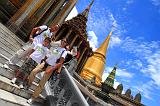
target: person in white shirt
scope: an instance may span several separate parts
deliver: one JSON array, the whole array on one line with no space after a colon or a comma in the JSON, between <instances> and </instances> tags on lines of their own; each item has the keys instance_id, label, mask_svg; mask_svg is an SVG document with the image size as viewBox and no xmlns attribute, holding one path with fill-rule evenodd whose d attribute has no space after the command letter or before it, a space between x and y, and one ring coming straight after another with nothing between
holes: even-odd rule
<instances>
[{"instance_id":1,"label":"person in white shirt","mask_svg":"<svg viewBox=\"0 0 160 106\"><path fill-rule=\"evenodd\" d=\"M25 63L23 64L21 68L17 70L18 72L17 71L16 75L11 81L12 84L16 84L15 83L17 79L20 75L23 75L22 83L20 84L20 88L23 89L23 83L27 78L30 73L37 65L41 63L41 60L45 58L46 55L49 51L49 49L47 48L49 44L51 41L51 40L48 36L42 43L41 45L41 43L37 43L30 53L29 55L28 53L29 57Z\"/></svg>"},{"instance_id":2,"label":"person in white shirt","mask_svg":"<svg viewBox=\"0 0 160 106\"><path fill-rule=\"evenodd\" d=\"M57 25L53 25L49 28L45 25L44 25L37 27L33 28L29 37L29 42L18 51L17 52L14 56L12 56L10 60L4 64L4 68L9 68L10 63L12 65L17 65L15 64L19 62L19 61L24 59L25 60L27 55L34 47L37 43L38 43L42 44L43 40L47 37L51 38L58 29L59 29L60 25L58 23Z\"/></svg>"},{"instance_id":3,"label":"person in white shirt","mask_svg":"<svg viewBox=\"0 0 160 106\"><path fill-rule=\"evenodd\" d=\"M43 62L32 71L29 76L28 84L30 87L35 78L36 74L40 72L42 69L43 68L45 72L40 82L39 81L39 86L37 87L32 95L32 97L26 102L31 103L32 103L33 100L38 97L41 92L42 91L44 86L46 82L49 78L54 70L55 71L58 73L59 73L61 72L56 69L59 69L61 67L64 61L67 54L67 52L65 48L68 42L69 41L65 38L61 40L61 45L58 47L51 47L48 54L47 55L45 60L44 58L44 62Z\"/></svg>"}]
</instances>

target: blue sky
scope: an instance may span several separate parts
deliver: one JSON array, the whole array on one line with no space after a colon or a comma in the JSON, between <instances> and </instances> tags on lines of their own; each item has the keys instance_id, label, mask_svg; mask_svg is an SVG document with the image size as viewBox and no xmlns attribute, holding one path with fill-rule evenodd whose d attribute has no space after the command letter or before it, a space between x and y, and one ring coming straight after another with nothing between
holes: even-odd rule
<instances>
[{"instance_id":1,"label":"blue sky","mask_svg":"<svg viewBox=\"0 0 160 106\"><path fill-rule=\"evenodd\" d=\"M104 40L107 36L112 26L114 26L114 30L109 46L107 54L106 63L106 67L103 76L103 81L107 76L112 69L115 64L118 63L118 69L116 74L115 87L120 83L122 83L124 87L124 93L129 87L132 91L132 95L135 96L139 91L142 95L142 103L148 106L159 106L160 102L160 77L159 79L160 73L160 32L159 30L160 26L160 0L95 0L95 1L90 11L87 24L88 37L90 41L90 45L92 46L94 50L99 47ZM75 15L76 11L81 12L87 7L91 0L78 0L78 3L76 4L76 8L72 14Z\"/></svg>"}]
</instances>

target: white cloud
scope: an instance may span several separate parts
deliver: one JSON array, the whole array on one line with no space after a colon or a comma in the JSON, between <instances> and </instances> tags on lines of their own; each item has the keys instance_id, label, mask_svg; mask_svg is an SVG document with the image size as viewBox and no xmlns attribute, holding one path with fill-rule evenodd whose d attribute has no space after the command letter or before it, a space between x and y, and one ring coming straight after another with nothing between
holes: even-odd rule
<instances>
[{"instance_id":1,"label":"white cloud","mask_svg":"<svg viewBox=\"0 0 160 106\"><path fill-rule=\"evenodd\" d=\"M117 22L112 13L108 10L107 10L104 9L106 8L100 8L102 9L97 8L93 8L95 9L94 12L95 13L90 13L90 16L89 14L87 25L88 29L93 30L94 28L94 33L95 31L97 36L102 38L106 38L108 34L111 30L113 28L114 32L113 30L113 34L111 38L113 40L110 43L112 43L112 46L114 46L120 43L121 39L120 38L122 32L121 27ZM97 18L95 17L98 17L94 15L96 14L102 14ZM101 33L103 35L98 35L97 33ZM101 11L105 11L104 10L106 11L104 12ZM108 30L108 32L105 31ZM95 19L97 20L94 20ZM112 42L113 41L113 44Z\"/></svg>"},{"instance_id":2,"label":"white cloud","mask_svg":"<svg viewBox=\"0 0 160 106\"><path fill-rule=\"evenodd\" d=\"M102 76L102 81L103 83L108 76L110 74L106 72L104 72Z\"/></svg>"},{"instance_id":3,"label":"white cloud","mask_svg":"<svg viewBox=\"0 0 160 106\"><path fill-rule=\"evenodd\" d=\"M109 17L110 22L111 20L112 26L113 27L116 29L119 25L118 26L117 22L114 17L112 13L109 12L108 14L110 15L108 15Z\"/></svg>"},{"instance_id":4,"label":"white cloud","mask_svg":"<svg viewBox=\"0 0 160 106\"><path fill-rule=\"evenodd\" d=\"M160 62L160 43L159 41L155 42L155 41L150 42L146 42L132 39L128 37L125 40L124 38L122 45L122 49L129 53L134 54L134 55L137 59L137 61L135 61L131 62L135 65L135 67L139 68L139 69L143 74L144 72L144 75L150 78L155 82L153 83L160 87L160 81L158 77L160 76L160 64L159 66ZM136 64L133 63L138 63ZM138 66L140 67L137 67Z\"/></svg>"},{"instance_id":5,"label":"white cloud","mask_svg":"<svg viewBox=\"0 0 160 106\"><path fill-rule=\"evenodd\" d=\"M160 62L160 51L157 51L157 52L146 58L147 62L148 63L146 67L144 67L141 71L144 73L149 77L151 77L154 81L156 85L160 87L160 82L159 78L160 74L160 64L159 66Z\"/></svg>"},{"instance_id":6,"label":"white cloud","mask_svg":"<svg viewBox=\"0 0 160 106\"><path fill-rule=\"evenodd\" d=\"M143 66L143 62L142 61L138 59L134 60L133 59L129 59L129 60L124 62L123 60L123 65L124 63L126 67L135 68L133 69L138 69L138 70L142 68Z\"/></svg>"},{"instance_id":7,"label":"white cloud","mask_svg":"<svg viewBox=\"0 0 160 106\"><path fill-rule=\"evenodd\" d=\"M160 0L151 0L152 4L156 6L159 6L160 4Z\"/></svg>"},{"instance_id":8,"label":"white cloud","mask_svg":"<svg viewBox=\"0 0 160 106\"><path fill-rule=\"evenodd\" d=\"M109 16L108 14L109 18L110 22L111 21L112 26L111 26L113 29L113 36L112 34L111 39L109 45L111 48L115 46L119 46L121 43L121 38L120 38L122 31L120 30L121 28L121 26L117 24L117 22L112 13L109 12Z\"/></svg>"},{"instance_id":9,"label":"white cloud","mask_svg":"<svg viewBox=\"0 0 160 106\"><path fill-rule=\"evenodd\" d=\"M109 44L112 49L113 46L117 46L121 44L121 39L117 36L112 36L110 42L110 44Z\"/></svg>"},{"instance_id":10,"label":"white cloud","mask_svg":"<svg viewBox=\"0 0 160 106\"><path fill-rule=\"evenodd\" d=\"M123 69L117 68L116 75L117 76L121 77L132 78L134 74L126 71L126 69ZM113 67L108 67L106 68L110 73L113 69Z\"/></svg>"},{"instance_id":11,"label":"white cloud","mask_svg":"<svg viewBox=\"0 0 160 106\"><path fill-rule=\"evenodd\" d=\"M121 42L123 42L121 46L125 51L135 54L137 56L142 56L143 55L142 59L143 58L146 57L152 54L152 51L150 46L149 45L148 47L149 43L144 42L133 39L129 38L131 37L127 37Z\"/></svg>"},{"instance_id":12,"label":"white cloud","mask_svg":"<svg viewBox=\"0 0 160 106\"><path fill-rule=\"evenodd\" d=\"M134 88L140 92L141 94L142 92L142 95L146 98L152 100L150 99L154 99L152 97L153 93L155 96L153 89L154 84L153 83L151 80L150 82L146 82L142 84L142 83L137 86L133 86L133 88Z\"/></svg>"},{"instance_id":13,"label":"white cloud","mask_svg":"<svg viewBox=\"0 0 160 106\"><path fill-rule=\"evenodd\" d=\"M132 78L134 74L132 73L127 72L126 69L118 69L117 72L117 76L129 78Z\"/></svg>"},{"instance_id":14,"label":"white cloud","mask_svg":"<svg viewBox=\"0 0 160 106\"><path fill-rule=\"evenodd\" d=\"M134 61L137 67L140 68L143 66L142 62L140 60L136 60Z\"/></svg>"},{"instance_id":15,"label":"white cloud","mask_svg":"<svg viewBox=\"0 0 160 106\"><path fill-rule=\"evenodd\" d=\"M127 4L131 4L135 1L133 0L127 0L126 2Z\"/></svg>"},{"instance_id":16,"label":"white cloud","mask_svg":"<svg viewBox=\"0 0 160 106\"><path fill-rule=\"evenodd\" d=\"M124 69L117 68L116 72L116 76L118 76L124 78L124 77L127 78L131 78L135 75L132 73L128 72ZM113 67L106 67L106 68L102 76L102 82L107 78L109 74L113 69Z\"/></svg>"},{"instance_id":17,"label":"white cloud","mask_svg":"<svg viewBox=\"0 0 160 106\"><path fill-rule=\"evenodd\" d=\"M66 21L71 19L76 16L77 16L78 12L75 6L71 11L70 13L65 20Z\"/></svg>"},{"instance_id":18,"label":"white cloud","mask_svg":"<svg viewBox=\"0 0 160 106\"><path fill-rule=\"evenodd\" d=\"M91 48L92 46L92 48L94 52L97 48L98 44L98 39L94 32L92 31L88 31L88 38Z\"/></svg>"},{"instance_id":19,"label":"white cloud","mask_svg":"<svg viewBox=\"0 0 160 106\"><path fill-rule=\"evenodd\" d=\"M115 78L114 83L114 89L118 88L116 87L121 83L119 82L118 82Z\"/></svg>"},{"instance_id":20,"label":"white cloud","mask_svg":"<svg viewBox=\"0 0 160 106\"><path fill-rule=\"evenodd\" d=\"M123 7L125 8L122 8L123 11L126 11L127 8Z\"/></svg>"}]
</instances>

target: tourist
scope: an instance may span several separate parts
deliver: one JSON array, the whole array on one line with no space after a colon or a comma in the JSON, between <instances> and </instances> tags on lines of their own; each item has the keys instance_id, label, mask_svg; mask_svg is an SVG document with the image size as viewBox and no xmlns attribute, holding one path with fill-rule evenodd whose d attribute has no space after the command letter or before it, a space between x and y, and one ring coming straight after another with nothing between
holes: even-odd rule
<instances>
[{"instance_id":1,"label":"tourist","mask_svg":"<svg viewBox=\"0 0 160 106\"><path fill-rule=\"evenodd\" d=\"M16 65L19 61L23 59L25 60L27 55L34 47L37 43L40 44L42 44L43 40L47 37L51 38L52 37L54 36L55 32L59 29L60 25L58 23L57 25L53 25L49 28L45 25L44 25L37 27L33 28L29 37L29 43L28 41L24 47L23 45L23 48L18 51L17 52L14 56L12 56L10 60L3 65L4 68L9 68L9 65Z\"/></svg>"},{"instance_id":2,"label":"tourist","mask_svg":"<svg viewBox=\"0 0 160 106\"><path fill-rule=\"evenodd\" d=\"M72 56L76 58L77 59L79 59L80 55L79 48L78 50L77 46L73 46L73 49L71 51Z\"/></svg>"},{"instance_id":3,"label":"tourist","mask_svg":"<svg viewBox=\"0 0 160 106\"><path fill-rule=\"evenodd\" d=\"M48 37L46 38L45 39L42 44L36 44L36 45L32 50L29 55L29 57L25 63L24 63L20 69L18 69L18 73L17 71L16 75L11 81L12 84L16 84L15 83L18 77L22 74L23 74L23 77L22 82L19 87L22 89L23 89L23 85L24 81L25 81L32 70L39 64L40 64L42 59L44 59L48 51L49 51L47 47L48 47L48 46L51 41L52 40Z\"/></svg>"},{"instance_id":4,"label":"tourist","mask_svg":"<svg viewBox=\"0 0 160 106\"><path fill-rule=\"evenodd\" d=\"M50 77L53 71L55 71L62 66L63 63L67 54L67 52L65 48L68 43L68 40L65 38L61 40L61 45L58 47L51 47L48 54L47 54L46 58L42 64L41 64L34 69L33 70L30 74L29 77L28 84L30 87L35 78L36 74L40 72L43 66L43 64L45 61L45 67L42 69L45 69L45 72L40 82L39 83L38 88L37 86L33 94L32 93L32 97L26 102L31 103L32 103L33 100L38 97L41 92L43 89L46 82ZM58 73L60 73L59 71Z\"/></svg>"}]
</instances>

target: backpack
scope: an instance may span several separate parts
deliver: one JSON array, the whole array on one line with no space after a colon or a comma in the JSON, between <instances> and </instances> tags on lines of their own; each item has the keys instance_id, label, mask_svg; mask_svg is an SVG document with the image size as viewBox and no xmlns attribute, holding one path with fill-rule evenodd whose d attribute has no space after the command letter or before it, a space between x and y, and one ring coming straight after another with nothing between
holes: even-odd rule
<instances>
[{"instance_id":1,"label":"backpack","mask_svg":"<svg viewBox=\"0 0 160 106\"><path fill-rule=\"evenodd\" d=\"M33 37L34 38L43 33L43 32L48 30L48 26L47 28L43 30L37 34L34 34Z\"/></svg>"}]
</instances>

